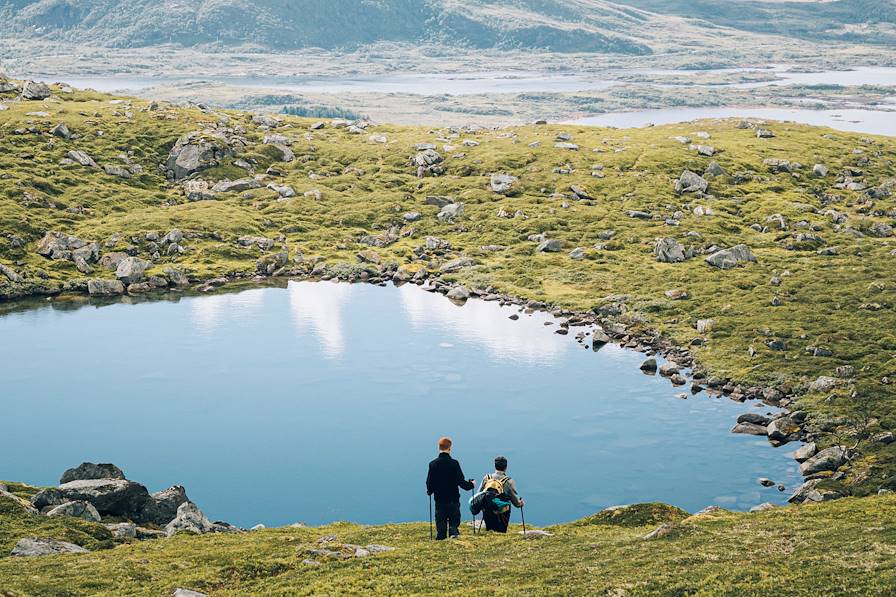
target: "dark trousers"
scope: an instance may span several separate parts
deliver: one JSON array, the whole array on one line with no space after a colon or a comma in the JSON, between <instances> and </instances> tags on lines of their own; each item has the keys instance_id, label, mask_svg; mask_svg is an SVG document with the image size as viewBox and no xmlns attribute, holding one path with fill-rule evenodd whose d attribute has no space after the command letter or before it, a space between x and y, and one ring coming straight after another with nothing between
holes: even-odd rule
<instances>
[{"instance_id":1,"label":"dark trousers","mask_svg":"<svg viewBox=\"0 0 896 597\"><path fill-rule=\"evenodd\" d=\"M483 520L487 530L506 534L510 519L510 510L504 513L496 512L485 510L483 513Z\"/></svg>"},{"instance_id":2,"label":"dark trousers","mask_svg":"<svg viewBox=\"0 0 896 597\"><path fill-rule=\"evenodd\" d=\"M459 536L459 528L461 518L459 502L445 503L435 503L435 517L437 533L436 540L444 540L448 535L455 536Z\"/></svg>"}]
</instances>

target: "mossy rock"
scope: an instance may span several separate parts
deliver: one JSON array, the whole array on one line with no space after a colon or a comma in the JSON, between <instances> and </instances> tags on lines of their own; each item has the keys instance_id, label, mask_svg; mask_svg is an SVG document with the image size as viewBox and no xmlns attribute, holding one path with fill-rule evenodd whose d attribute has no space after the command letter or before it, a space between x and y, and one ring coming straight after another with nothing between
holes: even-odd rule
<instances>
[{"instance_id":1,"label":"mossy rock","mask_svg":"<svg viewBox=\"0 0 896 597\"><path fill-rule=\"evenodd\" d=\"M661 503L644 503L608 508L596 514L577 521L575 525L608 525L624 527L639 527L679 522L689 517L689 513L677 507Z\"/></svg>"}]
</instances>

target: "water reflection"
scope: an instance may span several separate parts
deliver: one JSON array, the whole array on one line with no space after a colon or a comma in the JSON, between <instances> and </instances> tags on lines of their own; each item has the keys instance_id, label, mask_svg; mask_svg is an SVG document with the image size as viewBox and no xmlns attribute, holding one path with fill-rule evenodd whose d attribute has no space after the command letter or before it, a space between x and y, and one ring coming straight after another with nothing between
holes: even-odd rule
<instances>
[{"instance_id":1,"label":"water reflection","mask_svg":"<svg viewBox=\"0 0 896 597\"><path fill-rule=\"evenodd\" d=\"M265 299L265 293L263 289L253 289L234 294L220 294L203 297L189 301L192 321L198 334L205 336L211 335L218 330L224 321L231 321L244 324L249 322L253 316L263 308Z\"/></svg>"},{"instance_id":2,"label":"water reflection","mask_svg":"<svg viewBox=\"0 0 896 597\"><path fill-rule=\"evenodd\" d=\"M307 292L303 284L293 283L287 288L291 319L298 335L302 335L310 329L320 343L323 355L331 359L339 358L344 354L346 347L344 327L344 306L350 300L354 286L342 283L317 283L315 292Z\"/></svg>"}]
</instances>

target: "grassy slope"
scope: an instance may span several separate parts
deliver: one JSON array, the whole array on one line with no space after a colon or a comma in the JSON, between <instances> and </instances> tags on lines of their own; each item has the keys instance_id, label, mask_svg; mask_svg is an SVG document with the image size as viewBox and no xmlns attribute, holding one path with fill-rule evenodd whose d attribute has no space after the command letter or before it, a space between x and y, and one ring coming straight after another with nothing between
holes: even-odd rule
<instances>
[{"instance_id":1,"label":"grassy slope","mask_svg":"<svg viewBox=\"0 0 896 597\"><path fill-rule=\"evenodd\" d=\"M344 522L319 528L284 528L225 536L186 537L124 545L86 555L20 559L0 557L0 594L80 595L167 595L179 586L216 594L409 594L605 594L609 595L682 594L729 595L797 595L888 594L896 581L896 496L855 498L753 514L718 513L684 518L672 509L641 505L622 517L598 516L550 529L555 536L525 541L519 534L475 536L465 533L461 540L447 543L429 542L426 523L365 527ZM0 545L5 553L13 535L57 536L61 525L106 531L99 525L74 521L50 522L46 518L0 509ZM320 537L333 534L341 542L365 545L376 543L397 547L397 551L362 559L324 561L316 568L303 563ZM673 531L662 539L641 539L665 520L673 522ZM81 530L81 541L73 531L70 540L94 547Z\"/></svg>"},{"instance_id":2,"label":"grassy slope","mask_svg":"<svg viewBox=\"0 0 896 597\"><path fill-rule=\"evenodd\" d=\"M874 222L892 222L893 196L864 206L859 193L833 190L834 176L818 181L808 173L815 162L827 164L834 173L867 157L863 170L870 185L895 176L896 141L797 125L773 124L776 139L761 139L725 120L636 130L612 130L573 126L542 126L463 134L482 145L442 152L445 156L464 151L466 158L448 157L444 177L417 179L407 162L415 143L436 140L444 131L382 125L371 131L389 137L389 145L371 144L366 136L328 128L305 141L308 121L292 119L278 131L294 137L297 162L283 166L300 197L281 204L267 189L199 203L164 205L184 198L177 187L168 187L156 167L178 136L217 118L194 109L142 110L147 104L133 101L133 119L107 96L78 92L61 102L10 103L11 110L0 112L0 260L48 287L83 278L69 262L50 262L34 254L34 242L51 228L102 241L121 231L120 249L149 232L177 227L194 234L183 257L163 259L152 271L161 271L170 260L201 279L231 272L252 272L259 250L238 248L234 240L242 234L285 235L291 250L337 262L355 262L359 237L401 222L401 213L414 210L424 213L413 235L377 252L385 259L421 267L412 252L427 234L449 239L456 250L445 259L464 253L476 259L477 266L456 275L459 280L577 309L593 309L608 295L629 294L626 319L663 332L684 345L696 336L694 321L711 316L717 327L694 352L710 372L752 383L790 383L797 387L846 363L856 367L856 396L847 388L824 395L805 394L800 406L811 410L815 426L830 430L822 443L857 440L855 420L866 420L861 432L896 428L893 386L881 384L883 376L896 377L895 240L855 237L834 230L817 195L829 191L842 195L831 207L850 216L847 226L866 229ZM737 186L726 179L711 181L712 201L675 196L672 181L686 167L702 172L708 161L668 137L707 130L720 153L715 158L728 172L753 171L757 179ZM651 253L654 239L672 235L688 246L749 244L759 263L725 272L707 267L699 257L682 264L658 264ZM860 456L846 480L858 495L894 486L895 447L861 441ZM792 224L804 218L840 253L832 257L782 248L800 229L759 234L748 227L778 212ZM116 154L129 150L146 173L127 182L81 166L57 165L69 149L84 149L100 163L114 163ZM437 208L422 204L426 195L450 195L466 204L467 217L454 225L436 221ZM521 176L522 194L509 199L488 191L488 173L505 170ZM857 512L841 524L861 526L864 512L887 502L850 502L807 512ZM806 165L800 178L769 173L761 162L768 157L788 158ZM565 242L564 252L537 255L527 235L545 231ZM643 210L667 216L680 209L686 213L679 228L627 217L626 210ZM617 230L611 250L590 250L585 261L569 260L567 250L597 244L600 230ZM550 193L567 191L570 184L586 187L597 200L592 207L573 201L568 209ZM63 120L81 139L66 141L45 135L51 126ZM240 157L256 160L261 173L273 160L260 144ZM554 137L563 130L582 148L577 153L553 148ZM241 115L230 114L255 144L264 136ZM227 164L203 176L213 178L245 176L245 172ZM541 580L585 571L547 564ZM687 288L690 301L668 301L662 293L670 288ZM832 349L833 357L809 357L804 348L821 345ZM196 540L198 545L234 544L234 550L247 549L231 538ZM764 346L769 337L785 339L788 350L775 353ZM700 218L689 214L697 203L710 206L718 215ZM529 219L496 218L501 207L511 212L521 208ZM12 248L5 235L15 235L29 242L25 249ZM605 179L591 178L591 165L604 164ZM322 201L301 197L302 191L322 189ZM11 134L30 123L44 134ZM508 246L506 251L486 253L478 247L493 244ZM569 176L552 172L567 163L576 169ZM50 118L26 116L33 111L50 111ZM780 288L768 285L774 275L783 276ZM713 549L714 557L730 558L729 551ZM769 514L807 521L802 514ZM769 306L774 295L784 301L781 307ZM702 241L685 236L688 231L700 232ZM748 541L738 530L730 541ZM311 181L311 171L326 178Z\"/></svg>"}]
</instances>

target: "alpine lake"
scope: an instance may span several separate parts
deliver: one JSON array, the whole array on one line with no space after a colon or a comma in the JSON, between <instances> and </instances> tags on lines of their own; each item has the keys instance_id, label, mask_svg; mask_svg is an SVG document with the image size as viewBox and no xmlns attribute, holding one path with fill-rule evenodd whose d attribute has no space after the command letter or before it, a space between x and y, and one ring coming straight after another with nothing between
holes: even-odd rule
<instances>
[{"instance_id":1,"label":"alpine lake","mask_svg":"<svg viewBox=\"0 0 896 597\"><path fill-rule=\"evenodd\" d=\"M646 355L610 343L595 351L590 342L555 333L559 322L552 315L475 299L460 305L411 285L393 287L327 282L290 282L282 287L261 287L221 294L104 303L63 297L6 307L0 317L3 431L0 437L0 478L54 486L63 470L85 461L113 463L154 492L179 483L209 517L243 526L352 521L371 524L427 519L426 468L441 435L451 436L466 477L481 479L499 453L506 456L526 504L526 521L543 525L573 520L614 505L661 500L693 512L712 505L743 511L763 502L783 503L791 492L760 486L758 478L767 477L791 490L801 482L791 445L775 449L762 437L729 433L739 414L775 412L762 403L743 403L673 385L665 378L638 370Z\"/></svg>"}]
</instances>

